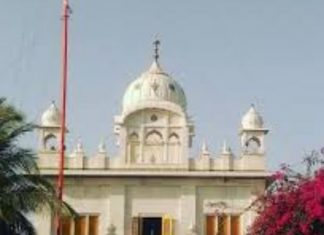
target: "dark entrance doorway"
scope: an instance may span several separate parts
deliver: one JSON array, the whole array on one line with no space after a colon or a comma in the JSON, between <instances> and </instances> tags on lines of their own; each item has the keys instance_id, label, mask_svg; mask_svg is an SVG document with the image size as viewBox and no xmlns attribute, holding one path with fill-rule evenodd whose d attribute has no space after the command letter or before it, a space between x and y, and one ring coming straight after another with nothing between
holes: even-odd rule
<instances>
[{"instance_id":1,"label":"dark entrance doorway","mask_svg":"<svg viewBox=\"0 0 324 235\"><path fill-rule=\"evenodd\" d=\"M143 224L142 230L142 234L140 235L162 235L162 219L158 217L147 217L142 219L142 226Z\"/></svg>"}]
</instances>

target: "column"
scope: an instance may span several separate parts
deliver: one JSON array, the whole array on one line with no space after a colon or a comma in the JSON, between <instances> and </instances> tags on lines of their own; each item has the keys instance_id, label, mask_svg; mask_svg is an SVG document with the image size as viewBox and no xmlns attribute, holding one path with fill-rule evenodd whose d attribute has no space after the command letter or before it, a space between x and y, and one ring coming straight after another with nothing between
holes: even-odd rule
<instances>
[{"instance_id":1,"label":"column","mask_svg":"<svg viewBox=\"0 0 324 235\"><path fill-rule=\"evenodd\" d=\"M180 219L176 221L177 224L180 229L179 235L180 234L185 235L190 234L190 229L196 229L197 227L197 220L196 215L197 205L196 186L188 185L189 186L186 185L181 187L181 195L180 208L181 212L180 215Z\"/></svg>"},{"instance_id":2,"label":"column","mask_svg":"<svg viewBox=\"0 0 324 235\"><path fill-rule=\"evenodd\" d=\"M140 150L140 162L143 163L144 161L144 152L145 136L145 130L143 126L141 126L139 134Z\"/></svg>"},{"instance_id":3,"label":"column","mask_svg":"<svg viewBox=\"0 0 324 235\"><path fill-rule=\"evenodd\" d=\"M111 186L110 205L109 216L110 220L109 224L111 224L115 226L116 230L116 235L125 235L125 230L124 232L125 224L125 204L126 200L125 199L126 197L125 192L126 194L126 189L124 185L113 185Z\"/></svg>"},{"instance_id":4,"label":"column","mask_svg":"<svg viewBox=\"0 0 324 235\"><path fill-rule=\"evenodd\" d=\"M164 161L161 163L170 163L171 161L170 156L168 156L168 152L169 138L169 128L167 125L166 128L164 130L163 137L164 135L163 146L163 157L162 161Z\"/></svg>"}]
</instances>

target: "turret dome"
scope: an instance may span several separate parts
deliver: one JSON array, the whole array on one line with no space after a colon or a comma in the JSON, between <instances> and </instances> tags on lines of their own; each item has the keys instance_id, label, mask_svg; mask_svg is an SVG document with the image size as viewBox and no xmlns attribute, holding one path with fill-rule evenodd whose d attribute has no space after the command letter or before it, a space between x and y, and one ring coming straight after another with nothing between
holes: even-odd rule
<instances>
[{"instance_id":1,"label":"turret dome","mask_svg":"<svg viewBox=\"0 0 324 235\"><path fill-rule=\"evenodd\" d=\"M170 102L179 106L185 111L187 106L186 97L184 92L182 88L173 78L163 71L157 60L154 60L150 68L139 76L136 80L131 83L127 88L123 98L123 113L130 109L133 109L140 105L145 104L160 102Z\"/></svg>"},{"instance_id":2,"label":"turret dome","mask_svg":"<svg viewBox=\"0 0 324 235\"><path fill-rule=\"evenodd\" d=\"M251 105L251 106L247 113L243 116L241 124L242 129L247 129L245 130L254 129L262 129L264 124L262 116L257 112L254 105Z\"/></svg>"},{"instance_id":3,"label":"turret dome","mask_svg":"<svg viewBox=\"0 0 324 235\"><path fill-rule=\"evenodd\" d=\"M56 108L55 102L52 102L48 109L42 114L41 121L41 125L45 127L59 127L60 125L61 120L61 116L60 112L57 107Z\"/></svg>"}]
</instances>

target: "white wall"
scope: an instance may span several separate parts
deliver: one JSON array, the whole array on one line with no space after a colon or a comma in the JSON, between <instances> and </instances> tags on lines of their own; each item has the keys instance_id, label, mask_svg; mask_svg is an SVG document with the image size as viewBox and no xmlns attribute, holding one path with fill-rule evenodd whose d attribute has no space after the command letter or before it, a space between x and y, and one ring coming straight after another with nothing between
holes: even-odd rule
<instances>
[{"instance_id":1,"label":"white wall","mask_svg":"<svg viewBox=\"0 0 324 235\"><path fill-rule=\"evenodd\" d=\"M105 235L110 224L115 224L117 235L129 235L131 231L131 220L133 216L170 215L175 219L175 235L185 235L189 233L189 227L196 226L200 235L204 234L205 215L214 211L215 208L207 208L205 203L212 202L225 202L227 206L227 212L234 212L243 211L249 204L256 188L260 189L264 188L264 180L235 179L205 178L190 179L182 178L164 178L146 179L133 177L134 178L70 178L66 180L65 200L80 213L89 213L100 214L100 235ZM50 218L41 216L39 221L35 224L40 234L43 235L50 234ZM246 227L252 220L251 213L245 213L242 218L242 227Z\"/></svg>"}]
</instances>

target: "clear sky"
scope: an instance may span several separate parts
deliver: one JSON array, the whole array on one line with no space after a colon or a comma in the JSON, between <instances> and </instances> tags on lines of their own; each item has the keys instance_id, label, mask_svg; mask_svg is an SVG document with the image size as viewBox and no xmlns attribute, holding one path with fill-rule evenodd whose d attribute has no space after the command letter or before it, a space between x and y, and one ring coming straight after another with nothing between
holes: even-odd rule
<instances>
[{"instance_id":1,"label":"clear sky","mask_svg":"<svg viewBox=\"0 0 324 235\"><path fill-rule=\"evenodd\" d=\"M207 0L203 1L145 0L138 1L130 0L70 0L73 11L71 19L71 34L68 120L70 132L67 143L73 144L80 136L89 155L94 154L100 139L106 138L110 153L114 152L113 116L119 113L123 94L127 85L149 66L152 60L152 41L157 33L162 41L161 52L161 64L184 88L188 101L188 111L195 121L196 133L192 155L197 154L202 139L206 139L212 152L219 153L223 140L227 139L236 152L239 147L238 131L241 117L253 102L264 117L266 125L271 131L267 139L268 151L268 163L272 170L283 162L294 163L299 162L305 153L313 149L320 149L324 144L324 8L324 0ZM43 110L47 108L51 100L57 100L59 96L60 72L60 28L61 0L0 0L0 75L1 79L0 94L22 109L31 121L38 121ZM29 136L27 142L36 146L36 136Z\"/></svg>"}]
</instances>

